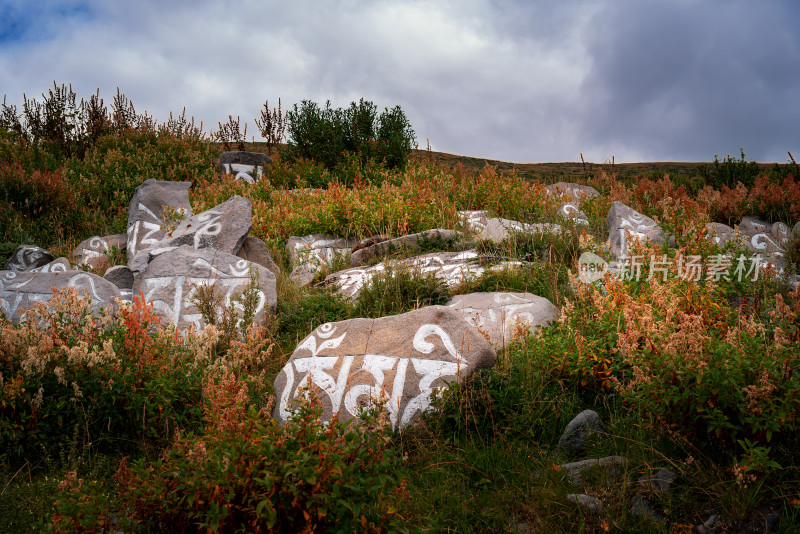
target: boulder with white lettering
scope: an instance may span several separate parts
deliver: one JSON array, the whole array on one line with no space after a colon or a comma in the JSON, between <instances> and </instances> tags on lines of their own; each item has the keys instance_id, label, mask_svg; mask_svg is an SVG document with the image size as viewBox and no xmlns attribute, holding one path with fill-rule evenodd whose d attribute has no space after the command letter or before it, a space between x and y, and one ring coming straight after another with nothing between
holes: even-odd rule
<instances>
[{"instance_id":1,"label":"boulder with white lettering","mask_svg":"<svg viewBox=\"0 0 800 534\"><path fill-rule=\"evenodd\" d=\"M176 224L180 220L190 217L192 213L188 192L191 182L160 181L153 179L148 179L137 188L130 203L128 215L127 232L127 258L129 267L138 252L143 249L154 247L166 234L167 226Z\"/></svg>"},{"instance_id":2,"label":"boulder with white lettering","mask_svg":"<svg viewBox=\"0 0 800 534\"><path fill-rule=\"evenodd\" d=\"M71 271L28 272L0 271L0 308L5 316L11 320L17 322L23 318L26 310L30 309L36 302L49 302L53 297L53 288L59 289L64 287L75 288L80 298L88 297L91 301L92 312L97 315L110 306L116 309L116 300L121 297L119 289L113 284L96 275L87 272Z\"/></svg>"},{"instance_id":3,"label":"boulder with white lettering","mask_svg":"<svg viewBox=\"0 0 800 534\"><path fill-rule=\"evenodd\" d=\"M528 293L491 292L493 293L475 293L455 296L446 305L460 313L474 327L487 336L492 344L499 347L505 347L517 333L534 333L538 328L549 324L558 318L560 312L548 299Z\"/></svg>"},{"instance_id":4,"label":"boulder with white lettering","mask_svg":"<svg viewBox=\"0 0 800 534\"><path fill-rule=\"evenodd\" d=\"M450 243L461 237L461 233L457 231L444 229L434 229L381 241L361 248L351 253L351 266L356 267L365 264L374 258L383 256L396 249L419 249L422 243L429 241L433 241L438 240Z\"/></svg>"},{"instance_id":5,"label":"boulder with white lettering","mask_svg":"<svg viewBox=\"0 0 800 534\"><path fill-rule=\"evenodd\" d=\"M214 286L213 295L220 305L226 308L232 305L241 317L246 308L239 300L242 293L248 290L251 284L251 274L257 275L257 285L253 288L254 296L253 321L257 323L263 321L266 314L274 313L277 302L275 276L268 269L225 252L210 248L196 249L188 245L184 245L156 256L134 281L132 295L143 293L145 301L153 304L155 312L164 318L164 323L171 322L181 331L193 326L198 332L205 327L206 323L197 304L197 290Z\"/></svg>"},{"instance_id":6,"label":"boulder with white lettering","mask_svg":"<svg viewBox=\"0 0 800 534\"><path fill-rule=\"evenodd\" d=\"M241 258L258 264L270 270L276 277L280 275L280 268L274 261L267 245L259 238L252 236L247 236L241 247L236 255Z\"/></svg>"},{"instance_id":7,"label":"boulder with white lettering","mask_svg":"<svg viewBox=\"0 0 800 534\"><path fill-rule=\"evenodd\" d=\"M71 256L71 261L77 265L83 265L97 269L106 269L110 267L110 263L109 254L115 249L122 251L127 251L127 234L116 234L108 236L94 236L81 242L75 249Z\"/></svg>"},{"instance_id":8,"label":"boulder with white lettering","mask_svg":"<svg viewBox=\"0 0 800 534\"><path fill-rule=\"evenodd\" d=\"M39 272L43 273L52 272L62 272L74 270L73 269L69 261L63 257L59 257L43 266L35 268L30 270L30 272Z\"/></svg>"},{"instance_id":9,"label":"boulder with white lettering","mask_svg":"<svg viewBox=\"0 0 800 534\"><path fill-rule=\"evenodd\" d=\"M47 250L31 245L20 245L8 260L3 270L10 271L25 271L43 266L49 263L55 259L53 255Z\"/></svg>"},{"instance_id":10,"label":"boulder with white lettering","mask_svg":"<svg viewBox=\"0 0 800 534\"><path fill-rule=\"evenodd\" d=\"M612 251L618 258L627 257L631 240L639 240L643 242L649 242L660 243L663 238L663 231L654 220L636 211L619 201L615 201L612 205L607 218L609 229L609 241Z\"/></svg>"},{"instance_id":11,"label":"boulder with white lettering","mask_svg":"<svg viewBox=\"0 0 800 534\"><path fill-rule=\"evenodd\" d=\"M223 174L230 174L234 176L235 180L242 180L248 183L252 184L259 181L265 177L269 178L269 168L273 161L266 154L254 152L240 151L225 151L220 156L220 172Z\"/></svg>"},{"instance_id":12,"label":"boulder with white lettering","mask_svg":"<svg viewBox=\"0 0 800 534\"><path fill-rule=\"evenodd\" d=\"M252 227L252 204L247 198L236 195L226 201L210 209L184 220L173 230L167 233L161 241L155 245L159 247L179 247L183 245L189 245L196 249L212 248L234 255L238 252Z\"/></svg>"},{"instance_id":13,"label":"boulder with white lettering","mask_svg":"<svg viewBox=\"0 0 800 534\"><path fill-rule=\"evenodd\" d=\"M573 183L560 182L546 186L546 192L548 196L566 196L570 201L579 205L584 199L599 196L599 192L594 187Z\"/></svg>"},{"instance_id":14,"label":"boulder with white lettering","mask_svg":"<svg viewBox=\"0 0 800 534\"><path fill-rule=\"evenodd\" d=\"M394 429L405 429L430 407L431 397L437 389L451 382L462 380L479 369L493 366L497 355L487 340L468 324L459 313L447 307L431 306L403 314L375 319L354 319L321 325L300 343L275 380L274 386L277 399L274 417L281 422L286 422L304 387L313 389L323 404L323 420L328 421L337 413L342 422L357 417L363 410L382 398Z\"/></svg>"}]
</instances>

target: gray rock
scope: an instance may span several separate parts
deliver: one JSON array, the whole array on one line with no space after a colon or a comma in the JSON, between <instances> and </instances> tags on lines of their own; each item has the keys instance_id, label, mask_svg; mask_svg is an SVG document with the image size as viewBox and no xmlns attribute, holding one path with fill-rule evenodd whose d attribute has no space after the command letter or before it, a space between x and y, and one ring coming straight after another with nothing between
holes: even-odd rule
<instances>
[{"instance_id":1,"label":"gray rock","mask_svg":"<svg viewBox=\"0 0 800 534\"><path fill-rule=\"evenodd\" d=\"M716 244L721 246L735 238L735 234L733 228L721 223L708 223L706 226L708 238Z\"/></svg>"},{"instance_id":2,"label":"gray rock","mask_svg":"<svg viewBox=\"0 0 800 534\"><path fill-rule=\"evenodd\" d=\"M585 449L587 438L593 434L602 434L606 431L601 419L595 411L587 409L578 414L566 427L558 443L559 447L570 453L580 453Z\"/></svg>"},{"instance_id":3,"label":"gray rock","mask_svg":"<svg viewBox=\"0 0 800 534\"><path fill-rule=\"evenodd\" d=\"M69 271L73 270L73 269L69 261L65 257L60 257L43 266L35 268L30 270L30 272L62 272Z\"/></svg>"},{"instance_id":4,"label":"gray rock","mask_svg":"<svg viewBox=\"0 0 800 534\"><path fill-rule=\"evenodd\" d=\"M609 473L614 474L618 473L627 467L627 459L620 456L610 456L598 459L588 459L580 461L563 464L560 467L575 485L579 485L582 481L582 473L587 470L599 467L608 467Z\"/></svg>"},{"instance_id":5,"label":"gray rock","mask_svg":"<svg viewBox=\"0 0 800 534\"><path fill-rule=\"evenodd\" d=\"M592 513L597 513L603 510L602 502L595 497L584 494L568 494L565 498L569 501L577 504L581 508Z\"/></svg>"},{"instance_id":6,"label":"gray rock","mask_svg":"<svg viewBox=\"0 0 800 534\"><path fill-rule=\"evenodd\" d=\"M272 163L272 159L263 153L240 151L227 151L220 154L220 174L233 174L236 180L243 180L251 184L260 181L265 175L268 180L269 174L269 169Z\"/></svg>"},{"instance_id":7,"label":"gray rock","mask_svg":"<svg viewBox=\"0 0 800 534\"><path fill-rule=\"evenodd\" d=\"M95 236L83 241L76 247L71 256L71 261L80 266L86 266L98 269L106 268L110 265L109 254L113 248L123 251L127 251L127 234L118 234L107 236Z\"/></svg>"},{"instance_id":8,"label":"gray rock","mask_svg":"<svg viewBox=\"0 0 800 534\"><path fill-rule=\"evenodd\" d=\"M156 257L162 254L175 250L178 247L169 246L167 247L156 247L148 248L138 251L133 258L127 263L135 278L137 276L146 269L148 264Z\"/></svg>"},{"instance_id":9,"label":"gray rock","mask_svg":"<svg viewBox=\"0 0 800 534\"><path fill-rule=\"evenodd\" d=\"M788 240L788 227L782 223L775 223L782 225L773 233L773 225L756 217L748 216L743 218L738 228L744 239L744 245L751 251L769 259L777 266L778 270L782 270L785 266L785 261L783 258L785 254L785 244Z\"/></svg>"},{"instance_id":10,"label":"gray rock","mask_svg":"<svg viewBox=\"0 0 800 534\"><path fill-rule=\"evenodd\" d=\"M324 265L330 265L335 259L347 256L356 243L352 240L325 234L314 234L302 237L291 236L286 245L293 266L304 265L309 272L318 273Z\"/></svg>"},{"instance_id":11,"label":"gray rock","mask_svg":"<svg viewBox=\"0 0 800 534\"><path fill-rule=\"evenodd\" d=\"M383 241L359 249L351 253L351 265L356 268L368 262L373 258L385 255L395 248L419 249L419 241L439 239L450 242L461 237L461 232L443 229L435 229Z\"/></svg>"},{"instance_id":12,"label":"gray rock","mask_svg":"<svg viewBox=\"0 0 800 534\"><path fill-rule=\"evenodd\" d=\"M241 247L236 255L241 258L260 265L271 271L276 277L280 276L281 271L278 265L274 262L269 249L265 243L259 238L252 236L247 236Z\"/></svg>"},{"instance_id":13,"label":"gray rock","mask_svg":"<svg viewBox=\"0 0 800 534\"><path fill-rule=\"evenodd\" d=\"M169 226L177 224L178 219L187 218L193 214L189 200L188 191L191 186L191 182L159 181L150 178L140 185L136 190L131 200L128 214L127 233L127 251L129 266L138 251L156 246L159 241L163 239Z\"/></svg>"},{"instance_id":14,"label":"gray rock","mask_svg":"<svg viewBox=\"0 0 800 534\"><path fill-rule=\"evenodd\" d=\"M81 298L87 297L91 299L93 314L100 314L106 307L111 306L116 309L115 299L119 299L121 295L117 287L97 275L81 271L32 272L0 271L0 307L7 318L13 321L17 322L23 318L26 310L30 309L36 302L49 302L53 296L53 288L75 288Z\"/></svg>"},{"instance_id":15,"label":"gray rock","mask_svg":"<svg viewBox=\"0 0 800 534\"><path fill-rule=\"evenodd\" d=\"M492 293L476 293L454 296L446 305L461 313L469 323L487 336L491 343L502 348L512 339L516 332L517 325L525 327L526 332L534 332L540 327L555 321L559 315L559 311L548 299L528 293L513 293L496 292Z\"/></svg>"},{"instance_id":16,"label":"gray rock","mask_svg":"<svg viewBox=\"0 0 800 534\"><path fill-rule=\"evenodd\" d=\"M772 531L777 525L780 521L780 514L776 513L771 513L766 515L764 519L765 523L765 533Z\"/></svg>"},{"instance_id":17,"label":"gray rock","mask_svg":"<svg viewBox=\"0 0 800 534\"><path fill-rule=\"evenodd\" d=\"M581 224L588 224L588 217L580 208L578 204L574 202L567 202L561 204L557 209L557 214L566 219L571 219Z\"/></svg>"},{"instance_id":18,"label":"gray rock","mask_svg":"<svg viewBox=\"0 0 800 534\"><path fill-rule=\"evenodd\" d=\"M620 202L615 201L612 205L607 218L609 229L609 242L612 251L617 258L628 256L629 240L634 239L659 243L663 240L663 232L654 220L636 211Z\"/></svg>"},{"instance_id":19,"label":"gray rock","mask_svg":"<svg viewBox=\"0 0 800 534\"><path fill-rule=\"evenodd\" d=\"M299 344L275 381L274 388L277 399L274 417L281 422L286 421L300 392L299 386L312 384L323 405L323 420L328 421L338 412L340 421L350 420L382 395L387 401L385 407L394 429L405 429L430 407L431 397L439 387L468 376L478 369L492 367L497 357L490 344L457 313L447 307L431 306L403 314L375 319L354 319L321 325Z\"/></svg>"},{"instance_id":20,"label":"gray rock","mask_svg":"<svg viewBox=\"0 0 800 534\"><path fill-rule=\"evenodd\" d=\"M53 255L47 250L31 245L20 245L11 256L4 267L3 271L25 271L46 265L55 259Z\"/></svg>"},{"instance_id":21,"label":"gray rock","mask_svg":"<svg viewBox=\"0 0 800 534\"><path fill-rule=\"evenodd\" d=\"M299 265L293 269L288 278L288 280L296 284L300 287L307 287L311 285L316 277L316 273L309 270L308 265Z\"/></svg>"},{"instance_id":22,"label":"gray rock","mask_svg":"<svg viewBox=\"0 0 800 534\"><path fill-rule=\"evenodd\" d=\"M189 245L196 249L212 248L226 253L235 255L240 249L252 227L252 205L250 201L240 196L236 195L215 207L193 216L183 221L173 230L167 233L155 246L161 248Z\"/></svg>"},{"instance_id":23,"label":"gray rock","mask_svg":"<svg viewBox=\"0 0 800 534\"><path fill-rule=\"evenodd\" d=\"M643 476L639 478L639 485L642 489L651 490L658 492L663 492L667 491L677 478L677 474L670 470L662 468L650 477Z\"/></svg>"},{"instance_id":24,"label":"gray rock","mask_svg":"<svg viewBox=\"0 0 800 534\"><path fill-rule=\"evenodd\" d=\"M576 203L579 205L583 199L599 196L599 192L593 187L573 183L561 182L546 186L546 192L549 196L566 195L569 199L570 202Z\"/></svg>"},{"instance_id":25,"label":"gray rock","mask_svg":"<svg viewBox=\"0 0 800 534\"><path fill-rule=\"evenodd\" d=\"M462 211L458 213L467 230L475 235L475 237L481 240L486 240L498 243L503 241L517 233L549 233L560 234L562 230L559 225L546 223L538 224L529 224L502 218L487 218L487 211Z\"/></svg>"},{"instance_id":26,"label":"gray rock","mask_svg":"<svg viewBox=\"0 0 800 534\"><path fill-rule=\"evenodd\" d=\"M355 253L357 251L377 244L391 239L391 237L385 234L378 234L358 241L351 251L351 253Z\"/></svg>"},{"instance_id":27,"label":"gray rock","mask_svg":"<svg viewBox=\"0 0 800 534\"><path fill-rule=\"evenodd\" d=\"M104 274L103 278L109 281L122 290L132 290L134 282L134 276L132 271L126 266L115 266L108 269Z\"/></svg>"},{"instance_id":28,"label":"gray rock","mask_svg":"<svg viewBox=\"0 0 800 534\"><path fill-rule=\"evenodd\" d=\"M661 517L656 512L646 498L639 494L635 494L632 499L631 514L632 516L643 519L649 519L654 522L661 522Z\"/></svg>"},{"instance_id":29,"label":"gray rock","mask_svg":"<svg viewBox=\"0 0 800 534\"><path fill-rule=\"evenodd\" d=\"M214 285L214 294L224 308L230 306L239 295L249 287L251 271L258 273L257 298L254 322L262 322L267 314L274 313L277 302L275 276L266 268L224 252L212 248L195 249L187 244L175 249L156 256L135 280L132 293L136 296L141 292L147 302L152 302L155 312L164 318L164 322L172 322L180 331L192 327L199 331L205 327L205 322L200 311L193 302L197 289ZM236 311L241 315L243 308L240 304L235 304Z\"/></svg>"}]
</instances>

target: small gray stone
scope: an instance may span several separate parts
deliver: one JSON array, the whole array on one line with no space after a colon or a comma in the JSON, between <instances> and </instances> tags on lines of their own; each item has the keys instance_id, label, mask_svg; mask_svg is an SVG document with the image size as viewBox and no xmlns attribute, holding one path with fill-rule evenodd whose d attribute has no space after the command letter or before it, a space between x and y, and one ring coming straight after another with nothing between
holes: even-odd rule
<instances>
[{"instance_id":1,"label":"small gray stone","mask_svg":"<svg viewBox=\"0 0 800 534\"><path fill-rule=\"evenodd\" d=\"M588 459L580 461L563 464L560 467L575 485L579 485L582 481L582 474L584 471L598 467L608 467L609 473L614 474L619 473L621 469L625 469L627 465L627 459L623 457L615 455L598 459Z\"/></svg>"},{"instance_id":2,"label":"small gray stone","mask_svg":"<svg viewBox=\"0 0 800 534\"><path fill-rule=\"evenodd\" d=\"M330 265L335 259L347 256L355 244L354 240L347 239L326 234L313 234L302 237L291 236L286 245L293 266L305 265L309 272L318 273L324 265Z\"/></svg>"},{"instance_id":3,"label":"small gray stone","mask_svg":"<svg viewBox=\"0 0 800 534\"><path fill-rule=\"evenodd\" d=\"M581 224L588 224L588 217L580 208L578 204L574 202L564 202L557 209L557 214L566 219L571 219Z\"/></svg>"},{"instance_id":4,"label":"small gray stone","mask_svg":"<svg viewBox=\"0 0 800 534\"><path fill-rule=\"evenodd\" d=\"M635 494L632 499L631 515L635 517L645 519L643 518L649 519L654 522L660 522L661 519L647 499L639 494Z\"/></svg>"},{"instance_id":5,"label":"small gray stone","mask_svg":"<svg viewBox=\"0 0 800 534\"><path fill-rule=\"evenodd\" d=\"M307 287L311 285L316 277L316 273L309 270L308 266L304 265L299 265L293 269L288 278L288 280L296 284L300 287Z\"/></svg>"},{"instance_id":6,"label":"small gray stone","mask_svg":"<svg viewBox=\"0 0 800 534\"><path fill-rule=\"evenodd\" d=\"M780 514L776 513L771 513L766 515L764 519L765 521L765 533L772 531L777 525L780 521Z\"/></svg>"},{"instance_id":7,"label":"small gray stone","mask_svg":"<svg viewBox=\"0 0 800 534\"><path fill-rule=\"evenodd\" d=\"M587 409L578 414L566 427L558 443L559 447L570 453L577 453L582 452L585 448L587 438L594 433L603 434L605 430L602 420L596 412Z\"/></svg>"},{"instance_id":8,"label":"small gray stone","mask_svg":"<svg viewBox=\"0 0 800 534\"><path fill-rule=\"evenodd\" d=\"M677 478L677 476L673 471L663 468L658 470L655 474L649 477L643 476L639 478L639 486L643 489L661 492L667 491Z\"/></svg>"},{"instance_id":9,"label":"small gray stone","mask_svg":"<svg viewBox=\"0 0 800 534\"><path fill-rule=\"evenodd\" d=\"M266 154L256 152L238 151L225 151L220 156L220 174L233 174L236 180L242 180L251 184L259 181L266 176L267 180L269 176L269 171L272 161Z\"/></svg>"},{"instance_id":10,"label":"small gray stone","mask_svg":"<svg viewBox=\"0 0 800 534\"><path fill-rule=\"evenodd\" d=\"M602 503L595 497L584 494L566 494L566 499L576 504L588 512L595 513L602 511L603 507Z\"/></svg>"},{"instance_id":11,"label":"small gray stone","mask_svg":"<svg viewBox=\"0 0 800 534\"><path fill-rule=\"evenodd\" d=\"M244 242L236 255L241 258L260 265L271 271L276 277L280 276L280 268L274 262L269 249L265 243L259 238L252 236L247 236Z\"/></svg>"},{"instance_id":12,"label":"small gray stone","mask_svg":"<svg viewBox=\"0 0 800 534\"><path fill-rule=\"evenodd\" d=\"M6 271L15 271L17 272L26 271L43 266L51 262L56 258L47 250L31 245L20 245L8 260L3 270Z\"/></svg>"},{"instance_id":13,"label":"small gray stone","mask_svg":"<svg viewBox=\"0 0 800 534\"><path fill-rule=\"evenodd\" d=\"M133 272L126 266L115 266L108 269L102 277L112 283L122 290L132 290L134 282Z\"/></svg>"},{"instance_id":14,"label":"small gray stone","mask_svg":"<svg viewBox=\"0 0 800 534\"><path fill-rule=\"evenodd\" d=\"M721 246L735 238L735 234L733 228L721 223L707 223L706 226L708 238L716 244Z\"/></svg>"}]
</instances>

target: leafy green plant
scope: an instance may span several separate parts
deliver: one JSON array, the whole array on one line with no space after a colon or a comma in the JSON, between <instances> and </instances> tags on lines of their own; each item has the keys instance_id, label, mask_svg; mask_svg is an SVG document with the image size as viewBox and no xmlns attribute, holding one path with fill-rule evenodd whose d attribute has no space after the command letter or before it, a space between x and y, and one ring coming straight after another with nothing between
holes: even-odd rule
<instances>
[{"instance_id":1,"label":"leafy green plant","mask_svg":"<svg viewBox=\"0 0 800 534\"><path fill-rule=\"evenodd\" d=\"M385 269L371 278L361 290L354 304L356 316L374 318L403 313L425 306L444 304L450 297L449 291L445 284L433 275L422 275L402 266L394 265L390 262L385 265Z\"/></svg>"}]
</instances>

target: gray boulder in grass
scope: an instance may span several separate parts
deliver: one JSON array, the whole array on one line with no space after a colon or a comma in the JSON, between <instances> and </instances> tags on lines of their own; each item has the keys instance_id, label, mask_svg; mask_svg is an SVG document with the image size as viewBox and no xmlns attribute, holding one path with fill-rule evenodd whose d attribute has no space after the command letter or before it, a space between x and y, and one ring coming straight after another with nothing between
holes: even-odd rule
<instances>
[{"instance_id":1,"label":"gray boulder in grass","mask_svg":"<svg viewBox=\"0 0 800 534\"><path fill-rule=\"evenodd\" d=\"M563 182L547 185L546 190L547 196L565 195L569 198L569 202L577 203L579 205L583 199L599 196L599 192L594 187L574 183Z\"/></svg>"},{"instance_id":2,"label":"gray boulder in grass","mask_svg":"<svg viewBox=\"0 0 800 534\"><path fill-rule=\"evenodd\" d=\"M132 289L133 296L143 292L145 301L153 304L155 312L164 319L164 323L171 322L181 331L193 326L198 332L206 326L201 312L194 303L195 294L200 287L214 285L214 294L223 307L228 307L243 292L250 287L251 271L258 274L254 322L261 322L267 314L274 313L277 304L276 281L274 274L264 267L219 250L209 248L195 249L187 244L155 257L135 280ZM241 315L244 310L242 304L235 304L236 311Z\"/></svg>"},{"instance_id":3,"label":"gray boulder in grass","mask_svg":"<svg viewBox=\"0 0 800 534\"><path fill-rule=\"evenodd\" d=\"M274 261L267 245L259 238L252 236L247 236L241 247L236 255L241 258L258 264L270 270L276 277L280 275L280 268Z\"/></svg>"},{"instance_id":4,"label":"gray boulder in grass","mask_svg":"<svg viewBox=\"0 0 800 534\"><path fill-rule=\"evenodd\" d=\"M503 347L513 338L517 325L524 327L526 332L534 332L540 327L555 321L559 315L559 310L546 298L527 293L493 292L491 293L474 293L454 296L446 305L457 311L474 327L488 336L490 342L496 346Z\"/></svg>"},{"instance_id":5,"label":"gray boulder in grass","mask_svg":"<svg viewBox=\"0 0 800 534\"><path fill-rule=\"evenodd\" d=\"M127 227L127 257L129 267L140 250L153 247L165 236L164 224L177 223L177 218L191 217L192 213L188 192L191 186L191 182L160 181L150 178L138 186L130 202Z\"/></svg>"},{"instance_id":6,"label":"gray boulder in grass","mask_svg":"<svg viewBox=\"0 0 800 534\"><path fill-rule=\"evenodd\" d=\"M92 313L98 315L109 306L116 310L116 299L122 298L119 289L113 284L96 275L87 272L70 270L70 271L30 272L0 271L0 308L7 318L16 323L23 318L25 311L29 309L37 302L49 302L53 297L53 288L75 288L80 298L88 297L91 301Z\"/></svg>"},{"instance_id":7,"label":"gray boulder in grass","mask_svg":"<svg viewBox=\"0 0 800 534\"><path fill-rule=\"evenodd\" d=\"M165 234L164 238L158 243L156 247L179 247L183 245L189 245L196 249L211 248L236 255L247 237L252 225L252 204L247 198L236 195L226 201L210 209L184 220L173 230Z\"/></svg>"},{"instance_id":8,"label":"gray boulder in grass","mask_svg":"<svg viewBox=\"0 0 800 534\"><path fill-rule=\"evenodd\" d=\"M256 152L238 151L227 151L221 153L220 160L220 174L233 174L236 180L242 180L251 184L259 181L265 176L269 177L269 168L273 161L265 154Z\"/></svg>"},{"instance_id":9,"label":"gray boulder in grass","mask_svg":"<svg viewBox=\"0 0 800 534\"><path fill-rule=\"evenodd\" d=\"M6 271L25 271L44 266L55 259L53 255L47 250L31 245L20 245L14 252L8 260L3 270Z\"/></svg>"},{"instance_id":10,"label":"gray boulder in grass","mask_svg":"<svg viewBox=\"0 0 800 534\"><path fill-rule=\"evenodd\" d=\"M351 266L356 267L360 266L368 262L375 257L380 257L385 255L397 248L420 249L419 242L427 240L441 240L451 242L463 235L458 231L443 229L434 229L385 240L359 248L351 253Z\"/></svg>"},{"instance_id":11,"label":"gray boulder in grass","mask_svg":"<svg viewBox=\"0 0 800 534\"><path fill-rule=\"evenodd\" d=\"M313 388L323 405L323 420L328 421L338 412L340 421L350 420L383 395L386 400L385 409L394 428L402 430L412 424L422 413L430 408L431 397L438 388L454 381L460 381L479 369L493 366L497 356L489 343L456 312L444 306L430 306L403 314L375 319L354 319L321 325L300 343L275 380L274 389L278 401L273 416L282 423L288 419L304 385Z\"/></svg>"},{"instance_id":12,"label":"gray boulder in grass","mask_svg":"<svg viewBox=\"0 0 800 534\"><path fill-rule=\"evenodd\" d=\"M659 243L663 240L663 232L653 219L632 209L632 208L616 200L612 205L607 218L609 229L609 241L612 251L618 258L627 257L631 240Z\"/></svg>"},{"instance_id":13,"label":"gray boulder in grass","mask_svg":"<svg viewBox=\"0 0 800 534\"><path fill-rule=\"evenodd\" d=\"M601 434L605 432L605 428L601 419L597 413L592 410L587 409L576 416L567 426L558 442L559 447L570 453L579 453L583 451L586 445L587 438L592 434Z\"/></svg>"},{"instance_id":14,"label":"gray boulder in grass","mask_svg":"<svg viewBox=\"0 0 800 534\"><path fill-rule=\"evenodd\" d=\"M78 265L84 265L94 268L106 268L110 267L108 254L115 248L122 251L127 250L127 234L117 234L108 236L94 236L81 242L73 251L71 257L71 261Z\"/></svg>"}]
</instances>

